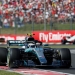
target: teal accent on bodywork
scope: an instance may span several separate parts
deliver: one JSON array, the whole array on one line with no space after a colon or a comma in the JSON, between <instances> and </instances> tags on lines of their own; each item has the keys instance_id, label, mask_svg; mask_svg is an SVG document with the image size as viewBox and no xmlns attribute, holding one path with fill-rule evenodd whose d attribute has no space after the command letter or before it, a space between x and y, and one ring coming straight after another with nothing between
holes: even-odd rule
<instances>
[{"instance_id":1,"label":"teal accent on bodywork","mask_svg":"<svg viewBox=\"0 0 75 75\"><path fill-rule=\"evenodd\" d=\"M24 66L27 66L27 63L24 59Z\"/></svg>"},{"instance_id":2,"label":"teal accent on bodywork","mask_svg":"<svg viewBox=\"0 0 75 75\"><path fill-rule=\"evenodd\" d=\"M40 51L44 49L42 48L29 48L24 50L26 51L24 52L32 52L33 50L37 50L35 51L39 50Z\"/></svg>"},{"instance_id":3,"label":"teal accent on bodywork","mask_svg":"<svg viewBox=\"0 0 75 75\"><path fill-rule=\"evenodd\" d=\"M43 50L44 51L42 47L38 48L29 48L24 51L26 52L30 52L34 53L37 58L39 59L41 65L42 64L46 64L47 62L46 58L45 58L44 54Z\"/></svg>"},{"instance_id":4,"label":"teal accent on bodywork","mask_svg":"<svg viewBox=\"0 0 75 75\"><path fill-rule=\"evenodd\" d=\"M35 48L29 48L24 50L26 51L24 52L33 52L31 51Z\"/></svg>"}]
</instances>

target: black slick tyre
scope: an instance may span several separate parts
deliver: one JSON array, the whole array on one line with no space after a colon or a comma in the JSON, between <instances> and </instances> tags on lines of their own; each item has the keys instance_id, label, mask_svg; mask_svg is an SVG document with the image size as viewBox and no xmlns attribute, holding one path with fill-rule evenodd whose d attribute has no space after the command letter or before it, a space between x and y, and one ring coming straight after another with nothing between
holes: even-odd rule
<instances>
[{"instance_id":1,"label":"black slick tyre","mask_svg":"<svg viewBox=\"0 0 75 75\"><path fill-rule=\"evenodd\" d=\"M66 44L66 40L62 39L61 42L61 44Z\"/></svg>"},{"instance_id":2,"label":"black slick tyre","mask_svg":"<svg viewBox=\"0 0 75 75\"><path fill-rule=\"evenodd\" d=\"M64 64L65 65L64 68L70 68L71 66L71 54L69 49L67 48L61 48L60 51L60 56L62 61L64 61L63 65Z\"/></svg>"},{"instance_id":3,"label":"black slick tyre","mask_svg":"<svg viewBox=\"0 0 75 75\"><path fill-rule=\"evenodd\" d=\"M19 63L17 61L21 60L20 59L20 50L17 48L10 48L9 53L8 51L7 62L9 68L15 68L19 67Z\"/></svg>"},{"instance_id":4,"label":"black slick tyre","mask_svg":"<svg viewBox=\"0 0 75 75\"><path fill-rule=\"evenodd\" d=\"M1 47L0 48L0 65L4 65L2 64L7 65L5 64L7 61L7 56L8 52L7 48Z\"/></svg>"}]
</instances>

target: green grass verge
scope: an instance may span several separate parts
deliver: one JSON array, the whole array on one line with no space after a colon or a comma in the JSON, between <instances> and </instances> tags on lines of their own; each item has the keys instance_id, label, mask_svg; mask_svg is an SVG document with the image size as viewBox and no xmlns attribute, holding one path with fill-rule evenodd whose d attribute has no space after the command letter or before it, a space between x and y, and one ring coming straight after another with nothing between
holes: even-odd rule
<instances>
[{"instance_id":1,"label":"green grass verge","mask_svg":"<svg viewBox=\"0 0 75 75\"><path fill-rule=\"evenodd\" d=\"M55 48L75 48L75 45L51 45L48 47Z\"/></svg>"},{"instance_id":2,"label":"green grass verge","mask_svg":"<svg viewBox=\"0 0 75 75\"><path fill-rule=\"evenodd\" d=\"M33 31L39 31L44 30L44 24L33 24L35 25L29 24L25 24L24 27L19 28L17 27L13 28L13 27L6 28L2 27L4 28L0 28L0 34L24 34L29 33ZM74 24L68 23L62 23L64 24L58 23L54 23L53 27L51 27L51 24L46 24L46 30L75 30L75 24L73 23Z\"/></svg>"},{"instance_id":3,"label":"green grass verge","mask_svg":"<svg viewBox=\"0 0 75 75\"><path fill-rule=\"evenodd\" d=\"M5 70L0 70L0 75L23 75L18 73L13 72L3 71Z\"/></svg>"},{"instance_id":4,"label":"green grass verge","mask_svg":"<svg viewBox=\"0 0 75 75\"><path fill-rule=\"evenodd\" d=\"M49 45L51 46L47 46L45 47L57 48L75 48L75 45ZM22 46L10 46L10 48L20 48ZM3 46L1 45L0 47L5 47L6 48L8 46Z\"/></svg>"}]
</instances>

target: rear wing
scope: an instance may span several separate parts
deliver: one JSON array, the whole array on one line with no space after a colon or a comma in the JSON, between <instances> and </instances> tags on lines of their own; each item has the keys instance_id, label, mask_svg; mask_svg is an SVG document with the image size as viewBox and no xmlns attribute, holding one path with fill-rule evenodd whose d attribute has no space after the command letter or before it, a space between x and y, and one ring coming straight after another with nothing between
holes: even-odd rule
<instances>
[{"instance_id":1,"label":"rear wing","mask_svg":"<svg viewBox=\"0 0 75 75\"><path fill-rule=\"evenodd\" d=\"M34 43L35 45L35 42L34 41L30 41L20 40L8 40L7 43L8 46L24 46L29 43Z\"/></svg>"},{"instance_id":2,"label":"rear wing","mask_svg":"<svg viewBox=\"0 0 75 75\"><path fill-rule=\"evenodd\" d=\"M24 45L25 41L26 40L8 40L7 43L8 46L19 46Z\"/></svg>"}]
</instances>

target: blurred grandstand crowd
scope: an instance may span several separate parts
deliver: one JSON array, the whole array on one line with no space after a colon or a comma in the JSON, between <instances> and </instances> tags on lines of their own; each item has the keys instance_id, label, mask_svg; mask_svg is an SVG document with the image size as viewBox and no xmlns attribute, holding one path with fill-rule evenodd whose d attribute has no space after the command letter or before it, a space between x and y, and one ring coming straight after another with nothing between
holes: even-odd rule
<instances>
[{"instance_id":1,"label":"blurred grandstand crowd","mask_svg":"<svg viewBox=\"0 0 75 75\"><path fill-rule=\"evenodd\" d=\"M0 0L0 27L4 26L5 27L10 27L8 26L15 27L16 24L18 27L23 27L25 23L30 23L33 19L35 23L43 23L44 19L45 18L48 23L50 22L51 18L56 21L58 22L62 21L66 22L70 20L72 18L73 21L75 21L75 0ZM46 6L45 15L44 14L44 2Z\"/></svg>"}]
</instances>

